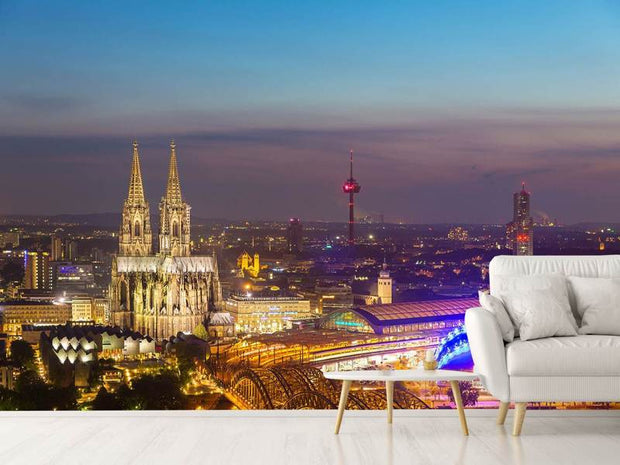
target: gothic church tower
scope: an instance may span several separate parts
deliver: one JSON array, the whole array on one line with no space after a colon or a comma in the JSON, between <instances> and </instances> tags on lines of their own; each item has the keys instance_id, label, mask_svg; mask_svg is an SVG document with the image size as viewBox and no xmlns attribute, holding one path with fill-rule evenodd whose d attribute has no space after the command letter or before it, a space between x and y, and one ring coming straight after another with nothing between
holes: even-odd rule
<instances>
[{"instance_id":1,"label":"gothic church tower","mask_svg":"<svg viewBox=\"0 0 620 465\"><path fill-rule=\"evenodd\" d=\"M176 147L173 139L170 145L171 152L168 178L166 192L160 203L160 222L159 245L159 253L163 255L176 256L190 256L190 207L182 198L180 183L177 166Z\"/></svg>"},{"instance_id":2,"label":"gothic church tower","mask_svg":"<svg viewBox=\"0 0 620 465\"><path fill-rule=\"evenodd\" d=\"M121 224L119 234L119 256L146 256L152 254L152 234L150 222L150 214L149 205L145 198L140 166L138 147L138 143L134 139L133 146L133 159L129 187L128 196L124 203L123 207Z\"/></svg>"}]
</instances>

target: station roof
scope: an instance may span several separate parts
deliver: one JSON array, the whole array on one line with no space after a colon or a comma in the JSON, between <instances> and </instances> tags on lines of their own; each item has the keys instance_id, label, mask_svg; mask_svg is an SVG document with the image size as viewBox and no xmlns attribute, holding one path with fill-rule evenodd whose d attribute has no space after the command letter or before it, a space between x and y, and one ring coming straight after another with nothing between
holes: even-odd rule
<instances>
[{"instance_id":1,"label":"station roof","mask_svg":"<svg viewBox=\"0 0 620 465\"><path fill-rule=\"evenodd\" d=\"M477 298L460 298L458 299L447 299L374 305L355 307L352 311L358 314L368 321L371 325L380 326L387 326L444 319L452 317L459 317L463 315L467 309L480 306Z\"/></svg>"}]
</instances>

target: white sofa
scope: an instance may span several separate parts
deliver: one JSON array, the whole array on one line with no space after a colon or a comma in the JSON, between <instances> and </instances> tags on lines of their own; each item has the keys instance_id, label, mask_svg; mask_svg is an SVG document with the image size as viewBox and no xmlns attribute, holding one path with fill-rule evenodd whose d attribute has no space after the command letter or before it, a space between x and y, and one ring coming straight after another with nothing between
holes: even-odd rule
<instances>
[{"instance_id":1,"label":"white sofa","mask_svg":"<svg viewBox=\"0 0 620 465\"><path fill-rule=\"evenodd\" d=\"M554 337L525 341L517 339L505 345L496 317L490 312L482 308L474 308L466 311L465 324L476 372L487 390L500 401L498 424L503 424L511 402L515 403L514 435L520 434L528 402L597 402L620 401L620 336L596 335L583 335L563 337ZM490 294L494 293L494 283L500 276L517 276L559 273L568 276L595 278L620 278L620 255L602 256L497 256L489 264ZM574 298L569 294L569 299L574 307ZM617 309L620 313L620 301Z\"/></svg>"}]
</instances>

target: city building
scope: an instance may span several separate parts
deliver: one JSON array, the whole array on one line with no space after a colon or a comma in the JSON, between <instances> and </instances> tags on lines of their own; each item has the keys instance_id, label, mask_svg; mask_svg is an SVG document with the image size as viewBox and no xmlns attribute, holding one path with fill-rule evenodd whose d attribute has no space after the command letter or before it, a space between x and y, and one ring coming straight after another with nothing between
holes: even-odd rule
<instances>
[{"instance_id":1,"label":"city building","mask_svg":"<svg viewBox=\"0 0 620 465\"><path fill-rule=\"evenodd\" d=\"M23 288L31 290L48 290L52 288L52 270L50 266L49 256L48 252L30 251L25 253L24 258L24 267L25 271Z\"/></svg>"},{"instance_id":2,"label":"city building","mask_svg":"<svg viewBox=\"0 0 620 465\"><path fill-rule=\"evenodd\" d=\"M234 319L231 314L223 311L213 312L209 315L207 329L209 337L220 339L232 338L236 335Z\"/></svg>"},{"instance_id":3,"label":"city building","mask_svg":"<svg viewBox=\"0 0 620 465\"><path fill-rule=\"evenodd\" d=\"M13 365L12 363L4 361L0 361L0 387L11 390L15 390L15 383L18 376L19 372Z\"/></svg>"},{"instance_id":4,"label":"city building","mask_svg":"<svg viewBox=\"0 0 620 465\"><path fill-rule=\"evenodd\" d=\"M90 322L94 324L104 324L108 321L105 315L109 313L108 309L109 307L107 298L97 298L89 296L75 296L68 302L71 306L72 316L72 322L77 323Z\"/></svg>"},{"instance_id":5,"label":"city building","mask_svg":"<svg viewBox=\"0 0 620 465\"><path fill-rule=\"evenodd\" d=\"M258 277L260 270L260 257L258 253L255 253L252 258L248 252L244 251L237 259L237 267L239 270L239 277L248 276L254 278Z\"/></svg>"},{"instance_id":6,"label":"city building","mask_svg":"<svg viewBox=\"0 0 620 465\"><path fill-rule=\"evenodd\" d=\"M302 251L303 247L303 226L299 218L291 218L288 225L287 232L287 249L289 253L298 253Z\"/></svg>"},{"instance_id":7,"label":"city building","mask_svg":"<svg viewBox=\"0 0 620 465\"><path fill-rule=\"evenodd\" d=\"M312 308L319 314L328 313L333 311L352 308L354 302L352 289L350 285L344 282L335 282L321 281L315 285L313 290L307 291L303 291L304 296L311 300Z\"/></svg>"},{"instance_id":8,"label":"city building","mask_svg":"<svg viewBox=\"0 0 620 465\"><path fill-rule=\"evenodd\" d=\"M15 301L0 302L0 332L7 333L9 338L16 338L22 335L22 325L62 325L72 320L72 310L70 305L65 303L55 303L19 300Z\"/></svg>"},{"instance_id":9,"label":"city building","mask_svg":"<svg viewBox=\"0 0 620 465\"><path fill-rule=\"evenodd\" d=\"M309 300L300 295L283 294L281 293L275 294L267 291L259 294L233 294L226 301L226 309L234 319L236 331L246 333L271 333L291 328L293 320L313 317Z\"/></svg>"},{"instance_id":10,"label":"city building","mask_svg":"<svg viewBox=\"0 0 620 465\"><path fill-rule=\"evenodd\" d=\"M64 259L64 255L63 240L59 235L55 234L51 236L51 243L50 247L51 251L51 261L60 261Z\"/></svg>"},{"instance_id":11,"label":"city building","mask_svg":"<svg viewBox=\"0 0 620 465\"><path fill-rule=\"evenodd\" d=\"M66 240L64 250L64 259L73 262L79 260L79 255L78 242L75 240Z\"/></svg>"},{"instance_id":12,"label":"city building","mask_svg":"<svg viewBox=\"0 0 620 465\"><path fill-rule=\"evenodd\" d=\"M384 262L381 270L379 276L377 283L377 292L379 303L384 304L392 304L393 281L387 268L387 264Z\"/></svg>"},{"instance_id":13,"label":"city building","mask_svg":"<svg viewBox=\"0 0 620 465\"><path fill-rule=\"evenodd\" d=\"M448 233L448 239L456 241L460 241L462 242L467 241L469 237L469 233L468 230L460 226L456 226L456 227L451 228L449 232Z\"/></svg>"},{"instance_id":14,"label":"city building","mask_svg":"<svg viewBox=\"0 0 620 465\"><path fill-rule=\"evenodd\" d=\"M117 327L101 326L97 325L81 326L64 325L47 329L41 332L40 337L39 349L44 369L49 380L56 385L84 387L88 386L94 364L98 358L108 358L121 359L154 356L156 351L155 341L150 337L128 330L122 330Z\"/></svg>"},{"instance_id":15,"label":"city building","mask_svg":"<svg viewBox=\"0 0 620 465\"><path fill-rule=\"evenodd\" d=\"M70 303L72 312L72 322L91 321L93 314L93 303L91 297L73 297Z\"/></svg>"},{"instance_id":16,"label":"city building","mask_svg":"<svg viewBox=\"0 0 620 465\"><path fill-rule=\"evenodd\" d=\"M110 302L108 298L102 297L95 297L93 300L93 319L96 324L109 324L112 320L110 312Z\"/></svg>"},{"instance_id":17,"label":"city building","mask_svg":"<svg viewBox=\"0 0 620 465\"><path fill-rule=\"evenodd\" d=\"M533 255L533 220L530 214L530 194L525 188L525 183L523 183L521 191L513 194L513 220L507 224L506 231L507 248L511 249L514 255Z\"/></svg>"},{"instance_id":18,"label":"city building","mask_svg":"<svg viewBox=\"0 0 620 465\"><path fill-rule=\"evenodd\" d=\"M9 344L9 338L6 332L1 332L1 323L0 326L0 359L5 359L7 355L7 351Z\"/></svg>"},{"instance_id":19,"label":"city building","mask_svg":"<svg viewBox=\"0 0 620 465\"><path fill-rule=\"evenodd\" d=\"M0 232L0 248L15 248L19 247L20 241L20 236L19 232L15 231L9 231L7 232Z\"/></svg>"},{"instance_id":20,"label":"city building","mask_svg":"<svg viewBox=\"0 0 620 465\"><path fill-rule=\"evenodd\" d=\"M166 192L160 204L159 253L153 254L149 206L144 194L137 142L133 142L133 157L128 196L124 203L119 238L119 254L113 258L109 296L113 323L123 328L135 330L161 340L179 332L191 332L198 324L203 324L209 312L217 309L221 304L221 291L216 256L191 256L190 207L182 198L177 166L176 147L173 141L170 145L171 152Z\"/></svg>"},{"instance_id":21,"label":"city building","mask_svg":"<svg viewBox=\"0 0 620 465\"><path fill-rule=\"evenodd\" d=\"M77 263L64 261L62 262L51 262L52 274L52 289L55 291L69 293L81 293L93 291L95 286L93 267L92 263L78 262Z\"/></svg>"}]
</instances>

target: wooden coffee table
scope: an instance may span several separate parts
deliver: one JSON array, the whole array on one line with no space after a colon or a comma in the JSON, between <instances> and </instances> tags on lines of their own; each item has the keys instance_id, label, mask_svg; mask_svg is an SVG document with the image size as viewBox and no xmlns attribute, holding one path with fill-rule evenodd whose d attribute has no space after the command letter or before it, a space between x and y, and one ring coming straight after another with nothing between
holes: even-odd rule
<instances>
[{"instance_id":1,"label":"wooden coffee table","mask_svg":"<svg viewBox=\"0 0 620 465\"><path fill-rule=\"evenodd\" d=\"M385 382L386 388L387 410L388 423L392 424L393 410L393 390L395 381L446 381L450 382L462 429L464 435L468 436L468 429L458 381L474 381L479 377L472 373L449 370L430 370L416 369L414 370L364 370L323 372L325 378L343 381L335 430L335 435L339 432L348 397L349 390L353 381L368 381Z\"/></svg>"}]
</instances>

